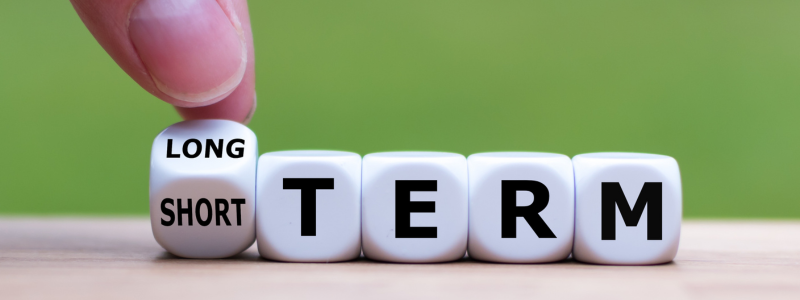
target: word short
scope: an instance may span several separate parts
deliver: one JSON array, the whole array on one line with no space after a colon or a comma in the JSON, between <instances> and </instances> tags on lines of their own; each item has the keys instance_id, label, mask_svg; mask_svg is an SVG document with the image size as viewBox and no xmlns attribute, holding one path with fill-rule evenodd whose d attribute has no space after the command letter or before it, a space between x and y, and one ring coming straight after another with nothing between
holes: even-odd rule
<instances>
[{"instance_id":1,"label":"word short","mask_svg":"<svg viewBox=\"0 0 800 300\"><path fill-rule=\"evenodd\" d=\"M246 127L236 122L221 120L195 120L173 124L157 136L152 147L150 181L150 214L154 237L163 248L178 256L192 258L222 258L239 254L257 241L259 253L266 259L293 262L328 262L352 260L363 254L368 258L381 261L419 263L460 260L467 252L471 258L484 261L511 263L538 263L564 260L571 254L578 261L601 264L636 265L656 264L670 262L677 253L682 215L682 191L678 163L670 156L635 153L588 153L571 158L560 154L529 152L501 152L473 154L466 158L460 154L437 152L389 152L361 155L339 151L279 151L258 155L256 135Z\"/></svg>"}]
</instances>

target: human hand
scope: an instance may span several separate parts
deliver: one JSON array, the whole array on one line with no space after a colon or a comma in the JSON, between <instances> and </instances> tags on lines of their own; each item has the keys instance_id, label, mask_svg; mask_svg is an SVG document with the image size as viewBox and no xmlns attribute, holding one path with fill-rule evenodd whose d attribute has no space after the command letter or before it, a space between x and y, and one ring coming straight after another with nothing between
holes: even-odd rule
<instances>
[{"instance_id":1,"label":"human hand","mask_svg":"<svg viewBox=\"0 0 800 300\"><path fill-rule=\"evenodd\" d=\"M249 15L246 0L70 0L81 19L99 43L124 71L142 87L155 96L173 105L184 119L226 119L247 123L255 110L256 104L253 43Z\"/></svg>"}]
</instances>

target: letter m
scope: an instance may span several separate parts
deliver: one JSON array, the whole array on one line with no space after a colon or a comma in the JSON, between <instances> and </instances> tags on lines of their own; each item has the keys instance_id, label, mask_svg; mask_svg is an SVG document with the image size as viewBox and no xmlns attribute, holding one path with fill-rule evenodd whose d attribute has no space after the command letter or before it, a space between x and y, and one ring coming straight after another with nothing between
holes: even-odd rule
<instances>
[{"instance_id":1,"label":"letter m","mask_svg":"<svg viewBox=\"0 0 800 300\"><path fill-rule=\"evenodd\" d=\"M630 227L637 226L646 206L648 215L647 222L647 240L662 240L662 182L645 182L635 203L632 210L619 183L620 182L602 182L601 191L601 235L602 240L616 240L616 208L617 206L626 226Z\"/></svg>"}]
</instances>

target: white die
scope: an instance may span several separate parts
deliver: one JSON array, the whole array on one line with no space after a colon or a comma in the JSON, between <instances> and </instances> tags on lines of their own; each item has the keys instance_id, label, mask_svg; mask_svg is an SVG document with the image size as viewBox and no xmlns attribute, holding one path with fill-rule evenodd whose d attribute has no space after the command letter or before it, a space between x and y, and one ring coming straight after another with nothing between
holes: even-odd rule
<instances>
[{"instance_id":1,"label":"white die","mask_svg":"<svg viewBox=\"0 0 800 300\"><path fill-rule=\"evenodd\" d=\"M674 258L678 248L682 215L682 194L680 174L677 162L672 157L660 155L635 153L592 153L578 155L573 158L575 173L576 197L576 223L573 255L577 261L602 264L635 265L667 263ZM658 213L660 203L661 214Z\"/></svg>"},{"instance_id":2,"label":"white die","mask_svg":"<svg viewBox=\"0 0 800 300\"><path fill-rule=\"evenodd\" d=\"M219 258L233 256L248 248L255 241L255 182L257 153L257 140L252 131L242 124L225 120L195 120L177 123L164 130L156 137L152 148L150 176L150 207L151 225L155 239L162 247L174 255L190 258Z\"/></svg>"},{"instance_id":3,"label":"white die","mask_svg":"<svg viewBox=\"0 0 800 300\"><path fill-rule=\"evenodd\" d=\"M469 173L469 237L468 250L471 258L487 261L511 263L536 263L557 261L566 259L572 251L574 224L574 182L572 162L568 156L558 154L526 152L497 152L474 154L468 157Z\"/></svg>"},{"instance_id":4,"label":"white die","mask_svg":"<svg viewBox=\"0 0 800 300\"><path fill-rule=\"evenodd\" d=\"M256 223L258 247L260 254L265 258L274 260L300 262L327 262L351 260L361 256L361 157L356 153L336 151L280 151L263 154L259 160L257 182L257 204Z\"/></svg>"},{"instance_id":5,"label":"white die","mask_svg":"<svg viewBox=\"0 0 800 300\"><path fill-rule=\"evenodd\" d=\"M369 154L364 157L362 169L362 226L363 252L370 259L393 262L411 262L416 263L452 261L462 258L466 253L468 225L468 179L466 158L460 154L433 152L387 152Z\"/></svg>"}]
</instances>

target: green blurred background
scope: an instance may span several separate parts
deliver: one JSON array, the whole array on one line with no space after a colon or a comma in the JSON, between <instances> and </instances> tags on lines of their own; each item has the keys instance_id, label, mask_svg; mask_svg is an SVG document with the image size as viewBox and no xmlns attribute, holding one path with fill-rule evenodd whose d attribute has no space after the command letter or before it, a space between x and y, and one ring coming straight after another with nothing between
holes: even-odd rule
<instances>
[{"instance_id":1,"label":"green blurred background","mask_svg":"<svg viewBox=\"0 0 800 300\"><path fill-rule=\"evenodd\" d=\"M800 180L800 1L710 1L692 0L646 1L481 1L450 0L396 1L284 1L250 1L256 52L259 107L250 126L258 136L260 152L287 149L338 149L362 153L395 150L436 150L468 154L486 151L548 151L570 155L598 151L628 151L666 154L677 158L683 172L685 217L762 218L800 218L800 203L795 186ZM116 65L91 36L66 0L0 2L0 214L147 214L149 153L152 141L159 131L180 119L171 107L145 92Z\"/></svg>"}]
</instances>

